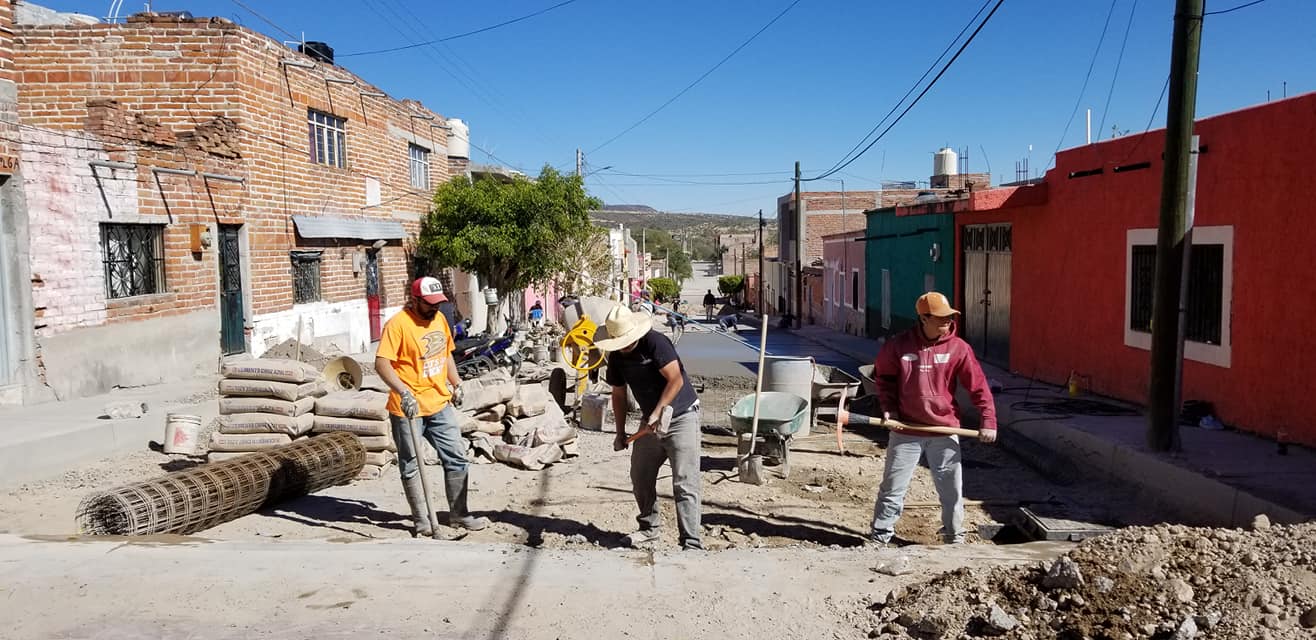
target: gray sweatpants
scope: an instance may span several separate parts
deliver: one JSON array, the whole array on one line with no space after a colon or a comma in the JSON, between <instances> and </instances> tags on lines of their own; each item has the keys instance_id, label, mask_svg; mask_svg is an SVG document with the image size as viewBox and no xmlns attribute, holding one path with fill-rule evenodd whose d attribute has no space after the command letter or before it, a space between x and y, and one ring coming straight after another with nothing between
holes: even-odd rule
<instances>
[{"instance_id":1,"label":"gray sweatpants","mask_svg":"<svg viewBox=\"0 0 1316 640\"><path fill-rule=\"evenodd\" d=\"M633 491L639 511L637 519L641 530L659 529L662 523L657 501L657 478L664 461L671 461L673 490L676 507L680 542L683 548L702 549L700 456L701 458L701 428L700 411L695 409L672 419L669 436L664 438L648 435L639 439L632 445L631 462L631 477Z\"/></svg>"},{"instance_id":2,"label":"gray sweatpants","mask_svg":"<svg viewBox=\"0 0 1316 640\"><path fill-rule=\"evenodd\" d=\"M902 512L904 499L920 457L926 458L940 501L943 526L940 533L944 542L955 543L964 541L961 457L958 436L939 436L935 437L911 436L892 432L889 439L882 481L875 507L871 536L877 542L889 542L894 534L894 526Z\"/></svg>"}]
</instances>

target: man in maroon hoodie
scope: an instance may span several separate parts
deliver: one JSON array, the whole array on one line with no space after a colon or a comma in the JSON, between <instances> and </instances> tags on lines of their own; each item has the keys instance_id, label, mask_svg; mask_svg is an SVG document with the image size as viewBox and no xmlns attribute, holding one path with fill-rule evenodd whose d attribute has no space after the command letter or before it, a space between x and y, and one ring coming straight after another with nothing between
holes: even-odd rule
<instances>
[{"instance_id":1,"label":"man in maroon hoodie","mask_svg":"<svg viewBox=\"0 0 1316 640\"><path fill-rule=\"evenodd\" d=\"M917 299L918 325L907 332L893 337L882 347L875 364L875 379L884 420L894 418L911 424L960 427L960 410L954 398L956 383L966 388L981 415L979 441L992 444L996 438L996 422L994 402L988 383L970 346L955 334L957 312L942 293L929 292ZM876 503L871 535L874 542L887 545L894 535L894 526L902 511L904 498L920 457L926 459L940 499L943 525L940 534L945 543L962 543L964 538L961 461L959 436L939 436L892 429L886 454L883 478Z\"/></svg>"}]
</instances>

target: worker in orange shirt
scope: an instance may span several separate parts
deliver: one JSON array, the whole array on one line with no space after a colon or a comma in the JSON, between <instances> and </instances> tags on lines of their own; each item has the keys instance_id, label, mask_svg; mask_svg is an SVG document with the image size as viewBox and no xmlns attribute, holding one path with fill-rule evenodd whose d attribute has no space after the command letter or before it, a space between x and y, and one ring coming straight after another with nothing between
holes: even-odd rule
<instances>
[{"instance_id":1,"label":"worker in orange shirt","mask_svg":"<svg viewBox=\"0 0 1316 640\"><path fill-rule=\"evenodd\" d=\"M391 390L387 406L398 453L402 485L412 512L416 536L429 536L433 533L434 515L428 510L418 466L421 462L408 432L413 418L420 418L421 434L436 450L443 468L449 511L449 526L479 531L490 525L488 518L470 516L467 503L469 477L465 443L461 435L457 413L451 404L461 382L451 355L454 348L451 330L438 305L447 301L438 279L423 276L412 283L410 300L404 310L393 316L384 326L375 360L375 369Z\"/></svg>"}]
</instances>

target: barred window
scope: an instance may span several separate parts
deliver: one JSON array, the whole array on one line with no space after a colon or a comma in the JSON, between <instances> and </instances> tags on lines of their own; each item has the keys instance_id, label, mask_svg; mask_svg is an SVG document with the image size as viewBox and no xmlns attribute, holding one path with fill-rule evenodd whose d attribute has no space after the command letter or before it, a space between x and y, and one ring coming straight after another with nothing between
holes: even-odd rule
<instances>
[{"instance_id":1,"label":"barred window","mask_svg":"<svg viewBox=\"0 0 1316 640\"><path fill-rule=\"evenodd\" d=\"M1191 250L1188 283L1188 302L1185 329L1185 340L1209 344L1220 344L1222 339L1222 305L1224 246L1220 244L1194 244ZM1132 250L1131 281L1130 327L1136 331L1151 332L1153 292L1155 283L1156 245L1133 245Z\"/></svg>"},{"instance_id":2,"label":"barred window","mask_svg":"<svg viewBox=\"0 0 1316 640\"><path fill-rule=\"evenodd\" d=\"M409 158L410 180L411 186L420 189L428 189L430 185L429 176L430 162L429 158L430 154L429 150L413 143L409 145Z\"/></svg>"},{"instance_id":3,"label":"barred window","mask_svg":"<svg viewBox=\"0 0 1316 640\"><path fill-rule=\"evenodd\" d=\"M310 145L310 162L341 168L346 168L346 154L345 143L346 119L308 108L309 139Z\"/></svg>"},{"instance_id":4,"label":"barred window","mask_svg":"<svg viewBox=\"0 0 1316 640\"><path fill-rule=\"evenodd\" d=\"M321 260L322 252L318 251L291 251L294 304L300 304L314 302L321 300Z\"/></svg>"},{"instance_id":5,"label":"barred window","mask_svg":"<svg viewBox=\"0 0 1316 640\"><path fill-rule=\"evenodd\" d=\"M113 299L160 293L165 292L163 236L164 225L101 223L100 228L107 297Z\"/></svg>"}]
</instances>

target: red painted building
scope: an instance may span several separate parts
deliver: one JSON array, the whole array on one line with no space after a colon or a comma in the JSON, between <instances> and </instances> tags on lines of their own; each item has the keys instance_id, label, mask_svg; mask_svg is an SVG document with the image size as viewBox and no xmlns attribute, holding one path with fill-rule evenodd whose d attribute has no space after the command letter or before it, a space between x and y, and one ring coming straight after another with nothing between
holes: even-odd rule
<instances>
[{"instance_id":1,"label":"red painted building","mask_svg":"<svg viewBox=\"0 0 1316 640\"><path fill-rule=\"evenodd\" d=\"M956 208L957 295L967 324L982 322L990 341L993 326L1008 327L1008 367L1025 376L1062 384L1075 372L1093 392L1138 402L1146 402L1150 365L1150 306L1165 131L1157 130L1063 151L1041 185L977 192ZM1303 142L1316 140L1316 94L1308 94L1199 120L1194 128L1200 142L1183 398L1211 401L1223 422L1268 437L1316 446L1316 423L1307 394L1316 376L1316 334L1305 321L1316 315L1316 280L1310 257L1316 245L1316 201L1303 195L1311 180Z\"/></svg>"}]
</instances>

